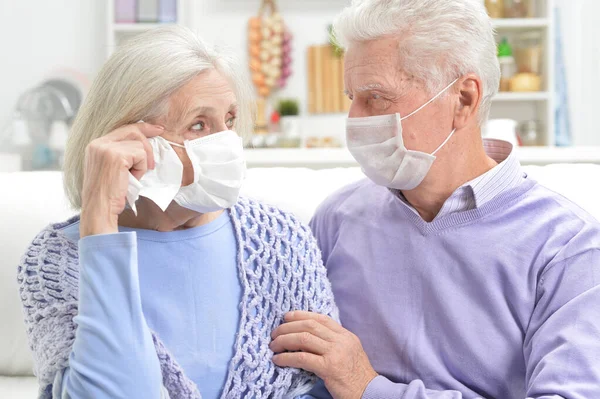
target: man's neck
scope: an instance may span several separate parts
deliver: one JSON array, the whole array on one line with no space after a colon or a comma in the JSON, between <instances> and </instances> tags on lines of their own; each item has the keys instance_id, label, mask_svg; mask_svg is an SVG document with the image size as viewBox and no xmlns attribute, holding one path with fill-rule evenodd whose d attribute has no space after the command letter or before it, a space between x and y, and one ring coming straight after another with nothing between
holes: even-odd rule
<instances>
[{"instance_id":1,"label":"man's neck","mask_svg":"<svg viewBox=\"0 0 600 399\"><path fill-rule=\"evenodd\" d=\"M462 143L455 141L438 153L437 158L424 181L415 189L402 191L403 195L425 221L430 222L436 217L446 201L457 188L483 174L487 172L497 165L496 161L489 157L486 153L481 139L473 140L463 135Z\"/></svg>"}]
</instances>

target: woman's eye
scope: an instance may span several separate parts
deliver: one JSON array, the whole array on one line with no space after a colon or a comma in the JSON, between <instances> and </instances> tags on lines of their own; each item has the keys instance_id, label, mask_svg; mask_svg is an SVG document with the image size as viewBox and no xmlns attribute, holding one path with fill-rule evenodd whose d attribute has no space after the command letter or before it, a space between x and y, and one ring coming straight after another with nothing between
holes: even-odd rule
<instances>
[{"instance_id":1,"label":"woman's eye","mask_svg":"<svg viewBox=\"0 0 600 399\"><path fill-rule=\"evenodd\" d=\"M230 128L234 126L235 119L237 118L234 117L232 117L228 119L226 123L226 126Z\"/></svg>"},{"instance_id":2,"label":"woman's eye","mask_svg":"<svg viewBox=\"0 0 600 399\"><path fill-rule=\"evenodd\" d=\"M199 122L193 125L192 124L191 130L200 132L204 130L205 126L205 123L203 122Z\"/></svg>"}]
</instances>

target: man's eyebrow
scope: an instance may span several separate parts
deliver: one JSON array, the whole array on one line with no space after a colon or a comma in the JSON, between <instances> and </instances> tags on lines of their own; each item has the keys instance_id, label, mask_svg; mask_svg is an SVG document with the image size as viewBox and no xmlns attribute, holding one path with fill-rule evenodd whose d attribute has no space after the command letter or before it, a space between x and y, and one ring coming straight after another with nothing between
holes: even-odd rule
<instances>
[{"instance_id":1,"label":"man's eyebrow","mask_svg":"<svg viewBox=\"0 0 600 399\"><path fill-rule=\"evenodd\" d=\"M357 87L354 91L354 92L359 93L377 89L387 91L385 87L381 84L377 83L370 83L372 84L368 84L361 86ZM348 90L346 89L345 88L344 93L344 94L348 95L350 94Z\"/></svg>"},{"instance_id":2,"label":"man's eyebrow","mask_svg":"<svg viewBox=\"0 0 600 399\"><path fill-rule=\"evenodd\" d=\"M354 90L357 92L362 92L369 91L375 89L382 89L384 88L383 85L376 83L373 83L365 85L359 87Z\"/></svg>"}]
</instances>

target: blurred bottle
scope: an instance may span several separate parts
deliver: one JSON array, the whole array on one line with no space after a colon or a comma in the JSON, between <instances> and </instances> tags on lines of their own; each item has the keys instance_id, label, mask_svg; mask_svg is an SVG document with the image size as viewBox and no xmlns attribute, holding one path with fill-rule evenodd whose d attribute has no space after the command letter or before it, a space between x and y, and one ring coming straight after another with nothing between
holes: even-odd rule
<instances>
[{"instance_id":1,"label":"blurred bottle","mask_svg":"<svg viewBox=\"0 0 600 399\"><path fill-rule=\"evenodd\" d=\"M541 136L540 122L533 120L522 122L519 124L518 133L520 139L521 145L526 146L537 146L541 145L540 134Z\"/></svg>"},{"instance_id":2,"label":"blurred bottle","mask_svg":"<svg viewBox=\"0 0 600 399\"><path fill-rule=\"evenodd\" d=\"M506 0L505 4L504 15L507 18L527 18L532 16L532 5L530 0Z\"/></svg>"},{"instance_id":3,"label":"blurred bottle","mask_svg":"<svg viewBox=\"0 0 600 399\"><path fill-rule=\"evenodd\" d=\"M498 58L500 65L501 70L500 91L510 91L510 82L511 78L515 75L516 71L516 63L513 54L512 49L506 37L504 37L501 42L498 46Z\"/></svg>"},{"instance_id":4,"label":"blurred bottle","mask_svg":"<svg viewBox=\"0 0 600 399\"><path fill-rule=\"evenodd\" d=\"M271 114L269 123L269 127L268 129L269 133L279 133L281 132L280 121L280 115L278 111L274 110Z\"/></svg>"},{"instance_id":5,"label":"blurred bottle","mask_svg":"<svg viewBox=\"0 0 600 399\"><path fill-rule=\"evenodd\" d=\"M485 0L485 5L488 13L491 18L503 18L504 16L504 0Z\"/></svg>"},{"instance_id":6,"label":"blurred bottle","mask_svg":"<svg viewBox=\"0 0 600 399\"><path fill-rule=\"evenodd\" d=\"M520 34L517 38L515 54L519 73L533 73L540 76L542 72L542 61L543 63L542 54L542 37L540 31L531 31Z\"/></svg>"},{"instance_id":7,"label":"blurred bottle","mask_svg":"<svg viewBox=\"0 0 600 399\"><path fill-rule=\"evenodd\" d=\"M59 120L54 120L51 125L50 132L48 140L48 147L54 151L57 164L58 168L62 168L64 157L64 152L66 148L67 139L68 141L69 128L65 121Z\"/></svg>"}]
</instances>

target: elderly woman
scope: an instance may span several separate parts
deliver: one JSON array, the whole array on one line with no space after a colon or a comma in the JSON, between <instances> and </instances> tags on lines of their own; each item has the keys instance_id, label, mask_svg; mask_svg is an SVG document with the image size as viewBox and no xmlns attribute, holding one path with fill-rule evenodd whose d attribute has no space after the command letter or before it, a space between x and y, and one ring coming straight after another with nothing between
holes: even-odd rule
<instances>
[{"instance_id":1,"label":"elderly woman","mask_svg":"<svg viewBox=\"0 0 600 399\"><path fill-rule=\"evenodd\" d=\"M271 333L291 310L313 311L337 318L330 285L311 232L291 215L246 198L238 198L245 171L241 136L252 128L250 86L234 59L206 46L186 28L163 28L143 34L118 49L100 72L74 124L65 159L64 183L72 205L82 211L79 217L47 227L34 240L18 268L21 295L42 398L192 398L289 397L309 391L315 376L297 369L276 367L272 362Z\"/></svg>"}]
</instances>

